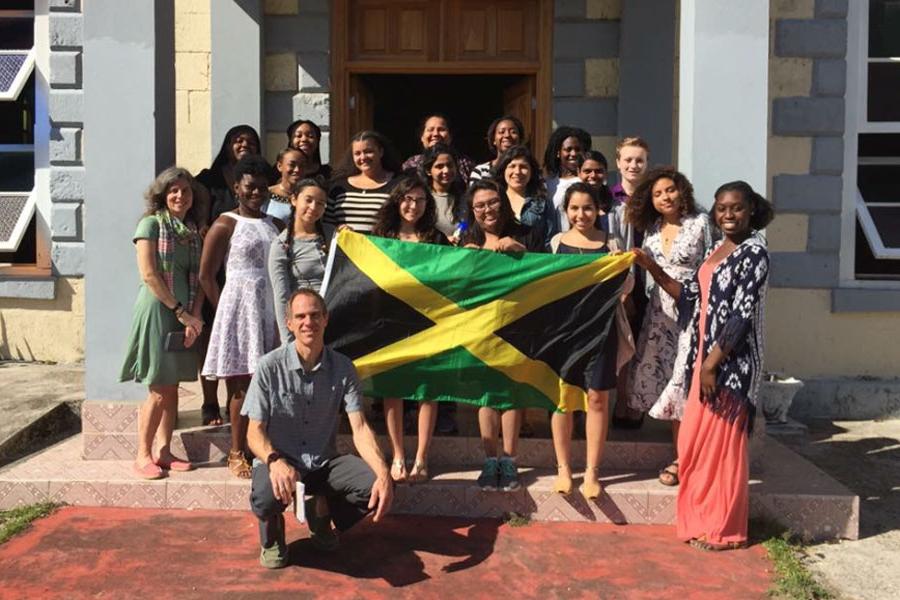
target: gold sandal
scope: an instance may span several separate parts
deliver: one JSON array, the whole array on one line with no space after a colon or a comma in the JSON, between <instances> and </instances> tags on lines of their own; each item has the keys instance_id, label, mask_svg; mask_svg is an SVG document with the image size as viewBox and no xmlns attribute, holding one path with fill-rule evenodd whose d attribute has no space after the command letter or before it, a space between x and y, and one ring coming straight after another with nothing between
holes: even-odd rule
<instances>
[{"instance_id":1,"label":"gold sandal","mask_svg":"<svg viewBox=\"0 0 900 600\"><path fill-rule=\"evenodd\" d=\"M412 483L421 483L427 481L429 478L427 463L423 462L415 461L407 479Z\"/></svg>"},{"instance_id":2,"label":"gold sandal","mask_svg":"<svg viewBox=\"0 0 900 600\"><path fill-rule=\"evenodd\" d=\"M252 474L252 469L242 450L231 450L228 455L227 462L228 468L233 475L240 479L250 479Z\"/></svg>"},{"instance_id":3,"label":"gold sandal","mask_svg":"<svg viewBox=\"0 0 900 600\"><path fill-rule=\"evenodd\" d=\"M391 464L391 469L390 473L392 480L396 483L405 483L408 479L408 475L406 469L405 461L397 459L394 459ZM395 469L397 474L395 476Z\"/></svg>"},{"instance_id":4,"label":"gold sandal","mask_svg":"<svg viewBox=\"0 0 900 600\"><path fill-rule=\"evenodd\" d=\"M571 494L573 487L573 480L571 474L565 475L559 472L553 486L553 492L565 495ZM558 470L562 468L559 465Z\"/></svg>"},{"instance_id":5,"label":"gold sandal","mask_svg":"<svg viewBox=\"0 0 900 600\"><path fill-rule=\"evenodd\" d=\"M586 499L591 500L599 498L603 491L603 487L598 478L598 479L591 481L586 476L590 472L586 469L585 478L580 489L581 492Z\"/></svg>"}]
</instances>

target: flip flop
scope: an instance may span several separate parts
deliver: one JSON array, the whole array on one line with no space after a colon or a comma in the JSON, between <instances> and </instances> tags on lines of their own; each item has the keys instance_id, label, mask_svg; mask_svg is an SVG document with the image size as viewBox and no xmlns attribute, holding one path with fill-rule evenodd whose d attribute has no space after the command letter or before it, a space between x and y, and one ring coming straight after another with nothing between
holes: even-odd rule
<instances>
[{"instance_id":1,"label":"flip flop","mask_svg":"<svg viewBox=\"0 0 900 600\"><path fill-rule=\"evenodd\" d=\"M667 486L675 486L679 485L678 464L678 460L674 461L659 472L659 476L658 478L660 483Z\"/></svg>"}]
</instances>

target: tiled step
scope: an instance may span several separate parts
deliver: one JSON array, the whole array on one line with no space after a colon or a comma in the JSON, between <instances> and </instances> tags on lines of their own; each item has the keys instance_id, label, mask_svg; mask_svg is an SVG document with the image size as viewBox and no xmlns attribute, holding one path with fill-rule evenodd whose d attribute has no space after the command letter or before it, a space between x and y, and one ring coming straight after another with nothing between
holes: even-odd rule
<instances>
[{"instance_id":1,"label":"tiled step","mask_svg":"<svg viewBox=\"0 0 900 600\"><path fill-rule=\"evenodd\" d=\"M133 403L113 403L85 402L82 411L84 458L91 460L127 460L135 456L137 445L137 405ZM673 460L673 450L667 424L648 419L642 431L612 431L604 453L603 464L606 468L657 471ZM211 462L224 460L231 444L229 427L201 427L199 411L185 411L179 414L179 426L173 438L173 452L195 462ZM461 406L457 416L461 434L454 436L435 436L430 455L431 465L447 465L476 464L483 458L481 441L478 435L475 408ZM546 413L532 411L528 418L536 437L519 439L518 463L524 466L553 469L557 463L550 439ZM575 469L584 468L585 440L573 439L572 444L572 462ZM347 452L352 446L352 439L344 422L343 433L338 436L338 451ZM415 456L415 436L407 435L404 442L408 458ZM373 422L374 429L381 432L380 441L383 450L390 447L383 433L383 423Z\"/></svg>"},{"instance_id":2,"label":"tiled step","mask_svg":"<svg viewBox=\"0 0 900 600\"><path fill-rule=\"evenodd\" d=\"M499 517L511 511L535 520L552 520L654 524L668 524L674 521L677 489L659 485L655 471L636 469L605 469L601 476L606 490L599 500L589 501L577 493L564 497L552 492L553 470L523 466L519 471L524 488L514 493L482 492L475 483L478 473L476 460L463 467L432 465L433 479L423 484L398 486L394 510L398 513L477 517ZM82 440L78 436L0 470L0 509L47 500L81 505L197 509L247 510L250 482L234 479L221 464L206 465L188 473L176 473L163 480L149 482L136 479L131 473L131 460L87 461L81 459ZM768 441L760 457L762 474L751 481L751 513L780 521L811 541L858 537L859 498L810 463L775 441Z\"/></svg>"}]
</instances>

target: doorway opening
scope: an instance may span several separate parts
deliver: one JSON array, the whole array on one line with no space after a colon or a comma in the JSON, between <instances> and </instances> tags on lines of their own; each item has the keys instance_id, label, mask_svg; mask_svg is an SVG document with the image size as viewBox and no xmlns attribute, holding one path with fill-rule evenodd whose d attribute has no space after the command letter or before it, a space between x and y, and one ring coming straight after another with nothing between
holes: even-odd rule
<instances>
[{"instance_id":1,"label":"doorway opening","mask_svg":"<svg viewBox=\"0 0 900 600\"><path fill-rule=\"evenodd\" d=\"M534 76L514 74L443 75L429 74L359 74L351 77L351 112L356 130L371 128L383 133L393 142L401 160L422 151L419 130L423 119L429 114L438 113L446 115L451 123L454 147L461 153L473 159L477 164L492 158L485 138L488 126L496 118L504 114L513 114L522 120L526 130L526 139L531 140L534 135Z\"/></svg>"}]
</instances>

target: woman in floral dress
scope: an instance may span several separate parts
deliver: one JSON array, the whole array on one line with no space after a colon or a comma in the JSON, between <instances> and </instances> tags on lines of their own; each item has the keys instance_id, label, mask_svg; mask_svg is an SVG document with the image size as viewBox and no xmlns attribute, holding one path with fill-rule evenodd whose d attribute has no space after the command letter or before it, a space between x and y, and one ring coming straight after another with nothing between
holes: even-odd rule
<instances>
[{"instance_id":1,"label":"woman in floral dress","mask_svg":"<svg viewBox=\"0 0 900 600\"><path fill-rule=\"evenodd\" d=\"M692 185L685 176L671 168L659 168L651 171L637 188L626 206L629 221L644 234L642 248L669 276L679 281L690 278L710 251L712 244L712 233L708 216L696 209ZM672 376L678 348L679 338L674 300L660 288L652 278L646 278L648 304L626 386L626 397L630 409L649 413L653 418L672 421L673 443L677 449L678 431L685 400L673 394L662 394ZM676 485L678 481L677 455L675 460L660 473L660 481L666 485Z\"/></svg>"}]
</instances>

